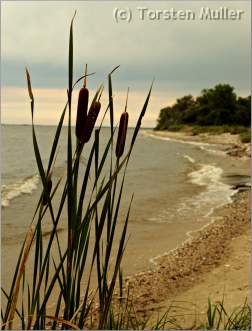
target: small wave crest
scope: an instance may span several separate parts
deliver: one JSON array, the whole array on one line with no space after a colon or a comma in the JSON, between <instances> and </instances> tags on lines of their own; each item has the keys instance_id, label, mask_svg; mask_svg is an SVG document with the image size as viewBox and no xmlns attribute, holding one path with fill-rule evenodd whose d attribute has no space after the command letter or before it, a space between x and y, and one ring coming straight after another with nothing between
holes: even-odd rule
<instances>
[{"instance_id":1,"label":"small wave crest","mask_svg":"<svg viewBox=\"0 0 252 331\"><path fill-rule=\"evenodd\" d=\"M188 175L192 183L195 184L202 186L209 186L210 184L214 184L218 183L219 184L223 170L219 167L218 167L211 165L202 165L200 169L192 172Z\"/></svg>"},{"instance_id":2,"label":"small wave crest","mask_svg":"<svg viewBox=\"0 0 252 331\"><path fill-rule=\"evenodd\" d=\"M191 156L187 155L183 155L184 158L187 159L190 163L194 164L196 162L195 159L194 160Z\"/></svg>"},{"instance_id":3,"label":"small wave crest","mask_svg":"<svg viewBox=\"0 0 252 331\"><path fill-rule=\"evenodd\" d=\"M232 197L236 192L231 185L226 184L221 181L223 172L222 168L213 165L203 164L199 165L199 169L193 171L188 174L188 178L191 183L203 188L202 192L195 195L189 196L186 197L175 206L161 211L155 218L149 218L148 221L160 223L173 223L179 220L185 222L190 221L193 219L197 221L211 221L214 210L231 202L232 202Z\"/></svg>"},{"instance_id":4,"label":"small wave crest","mask_svg":"<svg viewBox=\"0 0 252 331\"><path fill-rule=\"evenodd\" d=\"M186 198L183 202L180 202L175 211L169 210L163 211L163 214L155 219L150 219L151 221L161 223L170 223L175 222L182 218L184 222L192 220L199 221L204 221L204 225L199 228L200 230L221 216L213 215L215 209L216 209L232 202L232 196L239 190L233 190L231 185L226 184L221 181L223 170L218 166L202 164L198 170L193 171L188 174L188 177L191 183L200 186L205 186L205 189L200 193L194 196ZM152 268L157 267L159 259L169 254L176 254L178 247L182 246L192 239L192 231L188 231L186 234L186 239L173 249L160 255L152 257L149 261Z\"/></svg>"},{"instance_id":5,"label":"small wave crest","mask_svg":"<svg viewBox=\"0 0 252 331\"><path fill-rule=\"evenodd\" d=\"M10 203L11 200L23 194L31 194L35 189L36 191L39 181L39 177L38 175L34 175L16 183L7 185L2 185L1 190L1 206L4 207L8 207Z\"/></svg>"},{"instance_id":6,"label":"small wave crest","mask_svg":"<svg viewBox=\"0 0 252 331\"><path fill-rule=\"evenodd\" d=\"M204 212L204 215L200 215L206 218L211 216L214 210L228 203L232 202L232 197L236 192L231 186L222 182L221 179L223 173L223 169L219 167L212 165L201 164L200 169L191 172L188 175L190 182L199 186L205 186L206 189L195 197L189 199L179 207L179 212L184 212L191 208L198 209Z\"/></svg>"}]
</instances>

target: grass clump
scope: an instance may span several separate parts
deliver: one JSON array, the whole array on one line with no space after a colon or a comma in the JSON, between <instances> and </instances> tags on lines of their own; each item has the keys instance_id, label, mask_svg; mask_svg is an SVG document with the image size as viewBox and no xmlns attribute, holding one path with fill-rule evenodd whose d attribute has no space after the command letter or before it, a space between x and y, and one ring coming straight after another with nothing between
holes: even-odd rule
<instances>
[{"instance_id":1,"label":"grass clump","mask_svg":"<svg viewBox=\"0 0 252 331\"><path fill-rule=\"evenodd\" d=\"M240 138L242 143L247 143L251 142L251 133L249 129L248 131L247 131L240 133Z\"/></svg>"},{"instance_id":2,"label":"grass clump","mask_svg":"<svg viewBox=\"0 0 252 331\"><path fill-rule=\"evenodd\" d=\"M169 131L176 132L180 131L184 129L184 125L180 124L173 124L169 126Z\"/></svg>"},{"instance_id":3,"label":"grass clump","mask_svg":"<svg viewBox=\"0 0 252 331\"><path fill-rule=\"evenodd\" d=\"M228 133L235 134L246 134L250 132L250 128L244 126L238 125L224 125L218 126L212 125L208 126L204 126L194 125L196 126L192 126L191 129L193 134L196 135L203 133L207 133L215 135L216 134Z\"/></svg>"},{"instance_id":4,"label":"grass clump","mask_svg":"<svg viewBox=\"0 0 252 331\"><path fill-rule=\"evenodd\" d=\"M113 305L113 295L120 272L121 262L125 249L131 202L123 222L122 230L118 229L119 214L128 163L144 116L148 105L152 87L149 91L133 132L128 150L124 151L128 122L127 99L123 116L122 124L117 139L117 150L115 154L114 146L115 132L112 75L117 66L108 76L108 103L102 107L100 100L104 86L99 87L90 103L87 85L87 67L85 74L74 82L73 71L73 18L70 26L67 100L55 132L47 167L43 164L34 124L35 110L35 100L33 94L30 73L26 70L28 90L30 100L32 124L32 138L37 166L43 189L32 221L20 253L13 276L11 288L7 291L2 289L3 293L7 300L5 307L1 309L2 329L20 328L25 329L43 329L48 328L77 329L94 327L101 329L108 327ZM68 118L66 178L62 178L54 184L54 166L63 124L65 117ZM72 92L82 78L85 82L79 93L79 97L76 124L76 146L73 142L71 127L72 103ZM100 148L100 135L104 117L109 115L110 125L110 136L103 151ZM62 220L62 212L65 207L67 211L67 249L62 244L58 235L59 226ZM91 143L91 151L85 155L87 162L83 178L79 173L80 161L86 143ZM44 219L46 215L51 221L51 228L49 239L45 241L43 237ZM90 313L93 308L94 303L98 303L97 318L94 325L90 323ZM27 280L25 270L29 267L28 260L34 254L31 264L34 272L31 278ZM97 117L103 111L103 117L99 126L95 128ZM119 233L119 243L115 245L115 233ZM49 306L52 302L56 302L53 313ZM58 204L54 198L57 193L60 197ZM91 290L91 278L96 284ZM103 166L109 162L108 172ZM94 231L94 240L91 240L91 231Z\"/></svg>"},{"instance_id":5,"label":"grass clump","mask_svg":"<svg viewBox=\"0 0 252 331\"><path fill-rule=\"evenodd\" d=\"M164 313L150 313L145 316L139 316L134 307L134 298L129 299L130 295L125 296L125 300L116 312L111 309L107 329L126 330L185 330L251 330L251 308L246 299L243 304L234 308L230 311L226 310L224 299L222 301L214 302L208 297L208 305L206 310L203 314L198 312L199 307L194 307L194 305L188 302L186 306L173 302Z\"/></svg>"},{"instance_id":6,"label":"grass clump","mask_svg":"<svg viewBox=\"0 0 252 331\"><path fill-rule=\"evenodd\" d=\"M206 324L201 325L203 328L209 330L247 330L251 329L251 310L249 305L246 300L243 305L232 310L231 314L227 312L224 306L224 299L220 302L216 303L212 303L209 297L208 301L207 320Z\"/></svg>"}]
</instances>

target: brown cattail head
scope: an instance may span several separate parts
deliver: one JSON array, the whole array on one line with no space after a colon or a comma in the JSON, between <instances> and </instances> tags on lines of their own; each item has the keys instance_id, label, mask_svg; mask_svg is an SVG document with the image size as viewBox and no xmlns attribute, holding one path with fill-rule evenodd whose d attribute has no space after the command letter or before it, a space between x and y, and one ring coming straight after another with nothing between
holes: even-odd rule
<instances>
[{"instance_id":1,"label":"brown cattail head","mask_svg":"<svg viewBox=\"0 0 252 331\"><path fill-rule=\"evenodd\" d=\"M85 87L84 87L80 89L79 94L77 110L76 125L76 136L82 143L85 132L84 132L86 124L87 118L87 110L88 106L89 92L87 88Z\"/></svg>"},{"instance_id":2,"label":"brown cattail head","mask_svg":"<svg viewBox=\"0 0 252 331\"><path fill-rule=\"evenodd\" d=\"M52 188L52 182L50 174L47 179L47 190L49 196ZM42 200L42 205L44 206L48 204L48 200L45 194L45 192L44 192Z\"/></svg>"},{"instance_id":3,"label":"brown cattail head","mask_svg":"<svg viewBox=\"0 0 252 331\"><path fill-rule=\"evenodd\" d=\"M95 101L91 107L88 113L86 123L84 130L84 133L82 141L84 143L88 142L90 138L94 127L101 107L101 103L99 101Z\"/></svg>"},{"instance_id":4,"label":"brown cattail head","mask_svg":"<svg viewBox=\"0 0 252 331\"><path fill-rule=\"evenodd\" d=\"M125 144L127 132L128 122L128 118L129 116L127 112L125 111L121 116L120 121L118 133L116 148L116 154L117 158L121 157L124 151Z\"/></svg>"}]
</instances>

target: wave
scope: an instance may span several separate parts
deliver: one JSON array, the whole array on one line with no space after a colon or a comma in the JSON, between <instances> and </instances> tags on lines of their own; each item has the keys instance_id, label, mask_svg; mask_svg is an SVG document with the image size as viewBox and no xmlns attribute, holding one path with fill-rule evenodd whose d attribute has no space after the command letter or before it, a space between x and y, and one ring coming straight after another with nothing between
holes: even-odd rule
<instances>
[{"instance_id":1,"label":"wave","mask_svg":"<svg viewBox=\"0 0 252 331\"><path fill-rule=\"evenodd\" d=\"M221 168L213 165L202 164L198 170L193 171L188 174L189 181L193 184L206 187L206 189L202 192L194 197L186 198L185 201L179 204L176 209L176 218L174 219L174 212L168 210L164 211L160 218L150 219L151 221L155 221L159 223L171 223L175 221L180 217L186 220L189 216L189 220L204 221L204 225L199 227L201 230L221 216L213 215L215 210L233 201L232 197L238 190L234 190L231 185L225 184L221 182L223 171ZM158 264L160 258L170 254L176 254L178 248L184 245L193 238L192 233L198 230L193 230L185 233L186 239L181 243L172 249L159 255L149 258L150 266L155 268Z\"/></svg>"},{"instance_id":2,"label":"wave","mask_svg":"<svg viewBox=\"0 0 252 331\"><path fill-rule=\"evenodd\" d=\"M185 154L185 155L182 156L190 162L190 163L194 164L196 162L195 159L194 159L190 156Z\"/></svg>"},{"instance_id":3,"label":"wave","mask_svg":"<svg viewBox=\"0 0 252 331\"><path fill-rule=\"evenodd\" d=\"M232 196L238 191L233 189L231 185L226 184L221 181L223 170L222 168L212 165L207 164L197 165L199 169L193 171L188 174L188 181L197 186L206 187L199 193L189 197L185 197L182 202L170 209L163 210L154 218L149 218L148 221L160 223L174 223L178 219L182 219L185 221L189 221L193 219L197 221L210 221L214 210L224 205L232 202Z\"/></svg>"},{"instance_id":4,"label":"wave","mask_svg":"<svg viewBox=\"0 0 252 331\"><path fill-rule=\"evenodd\" d=\"M196 197L198 206L206 211L205 217L209 217L213 213L214 209L218 208L224 205L232 202L232 197L237 191L232 188L232 186L224 183L221 180L223 173L223 169L219 167L213 165L209 165L203 164L200 169L189 173L189 178L190 182L199 186L204 186L207 188Z\"/></svg>"},{"instance_id":5,"label":"wave","mask_svg":"<svg viewBox=\"0 0 252 331\"><path fill-rule=\"evenodd\" d=\"M188 174L188 176L193 184L196 184L200 186L210 186L208 185L219 183L221 176L223 172L222 168L214 166L215 165L210 165L202 164L199 169Z\"/></svg>"},{"instance_id":6,"label":"wave","mask_svg":"<svg viewBox=\"0 0 252 331\"><path fill-rule=\"evenodd\" d=\"M13 184L6 185L2 185L1 190L1 206L4 207L8 207L10 203L10 201L19 196L23 194L32 194L33 191L37 189L39 181L39 177L38 175L35 175L28 177L23 180Z\"/></svg>"}]
</instances>

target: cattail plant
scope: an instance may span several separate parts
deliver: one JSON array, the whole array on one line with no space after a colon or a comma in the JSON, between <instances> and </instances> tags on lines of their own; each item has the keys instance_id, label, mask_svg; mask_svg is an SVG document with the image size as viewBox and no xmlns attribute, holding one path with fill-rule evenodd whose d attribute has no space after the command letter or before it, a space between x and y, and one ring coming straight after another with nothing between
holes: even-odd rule
<instances>
[{"instance_id":1,"label":"cattail plant","mask_svg":"<svg viewBox=\"0 0 252 331\"><path fill-rule=\"evenodd\" d=\"M83 87L80 89L79 93L77 109L76 124L76 136L78 140L82 143L84 142L85 129L87 120L87 114L89 95L89 91L86 87L87 77L87 66L86 64L84 83Z\"/></svg>"},{"instance_id":2,"label":"cattail plant","mask_svg":"<svg viewBox=\"0 0 252 331\"><path fill-rule=\"evenodd\" d=\"M83 138L84 139L81 141L85 143L89 141L93 130L98 116L101 108L101 104L99 100L97 101L95 101L91 107L88 113L87 119L84 130Z\"/></svg>"},{"instance_id":3,"label":"cattail plant","mask_svg":"<svg viewBox=\"0 0 252 331\"><path fill-rule=\"evenodd\" d=\"M129 116L127 112L128 98L129 90L128 88L127 93L125 107L125 109L123 113L121 115L119 126L117 141L116 148L115 154L116 152L117 161L123 155L125 144L127 133L128 124L128 120Z\"/></svg>"},{"instance_id":4,"label":"cattail plant","mask_svg":"<svg viewBox=\"0 0 252 331\"><path fill-rule=\"evenodd\" d=\"M123 155L125 144L127 132L128 124L128 120L129 116L127 112L125 111L121 116L120 121L118 134L116 148L116 157L119 158Z\"/></svg>"},{"instance_id":5,"label":"cattail plant","mask_svg":"<svg viewBox=\"0 0 252 331\"><path fill-rule=\"evenodd\" d=\"M95 138L88 155L83 178L78 172L83 145L89 141L101 108L100 98L103 91L100 87L94 96L88 113L89 92L86 87L87 65L84 80L84 84L79 93L75 133L77 138L76 150L72 152L71 110L72 91L83 77L79 78L73 85L73 18L70 27L69 50L68 83L68 99L62 113L56 129L48 160L47 167L43 164L36 134L36 130L33 119L34 115L34 100L29 72L26 71L28 89L31 105L33 146L39 174L43 187L31 224L34 228L34 233L26 255L28 261L30 250L34 249L32 279L26 279L26 274L22 265L22 257L25 250L25 241L22 247L13 276L11 287L9 291L3 290L3 294L7 299L6 307L1 309L2 323L2 330L14 319L18 320L22 329L49 329L48 321L53 319L52 329L63 328L69 328L82 329L88 327L88 318L93 302L97 300L94 294L98 292L100 305L98 325L101 330L107 327L116 281L118 279L121 262L125 248L126 236L130 210L130 205L124 220L123 228L119 235L119 245L114 245L114 239L118 226L118 216L122 196L126 170L137 135L141 126L141 121L146 111L151 93L151 87L139 116L127 153L121 158L124 153L128 122L127 104L121 117L116 148L116 163L110 162L110 169L105 173L105 164L110 152L111 160L114 153L114 131L113 123L114 113L112 83L111 75L118 67L111 71L108 77L108 90L109 98L108 107L110 119L110 136L102 152L100 148L100 136L103 119L99 128L95 130ZM67 168L66 176L61 186L57 182L52 192L51 168L56 158L56 153L67 109L69 109L68 119ZM68 239L66 248L57 235L62 218L67 218ZM46 241L43 237L43 229L45 225L42 221L46 214L51 221L51 231ZM94 273L95 263L97 261L97 288L91 291L91 277ZM47 311L51 302L56 302L54 315ZM123 172L119 190L115 189L119 181L118 173ZM60 194L59 199L52 205L52 200L56 194ZM107 233L106 248L103 244L104 233ZM95 233L94 240L90 240L93 229ZM19 307L17 296L21 295ZM86 197L86 192L91 192L91 196ZM95 175L90 177L93 167ZM66 216L62 216L62 211L66 210ZM20 284L24 285L19 292ZM87 281L83 283L85 274ZM80 189L76 190L79 182ZM46 208L38 208L42 205ZM66 203L68 208L64 208Z\"/></svg>"}]
</instances>

